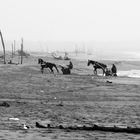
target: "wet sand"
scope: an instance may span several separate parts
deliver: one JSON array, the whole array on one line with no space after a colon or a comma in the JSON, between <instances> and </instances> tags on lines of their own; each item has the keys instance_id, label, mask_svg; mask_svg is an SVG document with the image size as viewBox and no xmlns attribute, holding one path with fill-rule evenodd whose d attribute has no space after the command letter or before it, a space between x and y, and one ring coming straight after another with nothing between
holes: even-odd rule
<instances>
[{"instance_id":1,"label":"wet sand","mask_svg":"<svg viewBox=\"0 0 140 140\"><path fill-rule=\"evenodd\" d=\"M0 139L23 140L25 139L30 140L38 140L53 139L68 140L103 139L111 140L134 139L139 139L140 135L136 135L123 133L113 133L94 131L95 132L79 131L65 131L59 130L39 129L35 127L35 122L39 122L46 126L48 122L53 126L59 124L68 125L90 125L94 124L107 125L124 125L134 127L140 127L140 109L140 78L116 77L117 78L111 77L93 76L92 67L87 67L87 61L72 60L74 67L71 75L62 75L62 72L58 73L52 74L46 69L42 75L41 73L39 64L37 64L37 57L31 57L24 60L24 65L0 65L0 103L6 101L11 107L6 107L0 106ZM116 66L122 70L128 69L129 65L134 67L135 63L138 70L137 62L121 62ZM66 65L70 61L64 61L54 60L51 58L46 58L47 61L56 63L57 64ZM31 128L24 131L22 124L25 123ZM10 118L19 118L19 121L8 120ZM106 83L107 80L113 83ZM61 102L62 106L58 106ZM110 64L113 62L107 62Z\"/></svg>"}]
</instances>

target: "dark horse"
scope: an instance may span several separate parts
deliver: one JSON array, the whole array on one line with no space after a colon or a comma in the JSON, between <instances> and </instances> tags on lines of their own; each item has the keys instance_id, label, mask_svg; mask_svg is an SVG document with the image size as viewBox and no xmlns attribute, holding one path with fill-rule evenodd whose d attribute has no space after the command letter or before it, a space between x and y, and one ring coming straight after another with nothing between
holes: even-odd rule
<instances>
[{"instance_id":1,"label":"dark horse","mask_svg":"<svg viewBox=\"0 0 140 140\"><path fill-rule=\"evenodd\" d=\"M91 63L93 65L94 69L94 74L97 75L97 69L102 69L103 71L103 76L106 72L107 65L100 63L96 61L88 60L88 65L87 63L88 67Z\"/></svg>"},{"instance_id":2,"label":"dark horse","mask_svg":"<svg viewBox=\"0 0 140 140\"><path fill-rule=\"evenodd\" d=\"M44 68L49 68L50 69L52 73L54 73L53 68L54 67L57 71L59 74L59 71L56 65L56 64L48 62L45 62L43 59L39 58L38 60L38 64L41 64L41 71L43 74Z\"/></svg>"}]
</instances>

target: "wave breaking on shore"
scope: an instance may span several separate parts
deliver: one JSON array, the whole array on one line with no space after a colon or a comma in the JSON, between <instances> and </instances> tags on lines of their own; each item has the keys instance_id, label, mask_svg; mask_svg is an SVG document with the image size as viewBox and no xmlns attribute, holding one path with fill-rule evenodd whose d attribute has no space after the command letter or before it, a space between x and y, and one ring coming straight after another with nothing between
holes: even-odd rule
<instances>
[{"instance_id":1,"label":"wave breaking on shore","mask_svg":"<svg viewBox=\"0 0 140 140\"><path fill-rule=\"evenodd\" d=\"M136 78L140 78L140 70L129 70L127 71L118 71L118 76L123 76Z\"/></svg>"}]
</instances>

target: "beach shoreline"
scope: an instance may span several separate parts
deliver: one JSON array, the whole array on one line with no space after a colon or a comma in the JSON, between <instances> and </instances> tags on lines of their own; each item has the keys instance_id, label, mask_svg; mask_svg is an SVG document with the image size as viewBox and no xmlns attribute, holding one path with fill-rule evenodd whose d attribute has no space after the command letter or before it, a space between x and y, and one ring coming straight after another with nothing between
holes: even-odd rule
<instances>
[{"instance_id":1,"label":"beach shoreline","mask_svg":"<svg viewBox=\"0 0 140 140\"><path fill-rule=\"evenodd\" d=\"M0 125L0 137L4 139L14 139L21 140L23 139L30 140L35 138L40 140L51 139L79 139L81 140L95 138L101 138L113 140L118 138L127 139L135 139L139 136L131 134L116 134L105 132L106 133L98 132L88 132L72 131L68 132L57 130L41 130L36 128L35 122L39 122L46 126L49 121L51 125L63 124L64 125L81 125L94 124L96 123L101 125L112 124L116 125L119 124L135 127L140 127L139 117L140 95L139 93L140 89L140 78L132 78L124 76L113 77L93 76L93 68L87 66L87 61L81 61L74 59L71 60L74 65L71 75L63 75L60 69L60 73L54 72L54 74L50 73L46 68L43 74L41 73L39 64L38 63L38 57L34 56L27 57L29 58L24 58L23 65L2 64L0 67L0 86L1 90L0 99L0 103L7 102L11 107L4 107L0 106L0 116L1 120ZM131 62L122 62L116 63L118 70L124 70L133 68L138 69L139 67L138 62ZM70 61L56 60L51 57L41 57L46 61L52 62L66 66ZM24 123L30 127L25 134L22 125ZM9 118L18 118L20 121L9 120ZM106 64L111 65L114 61L110 61Z\"/></svg>"}]
</instances>

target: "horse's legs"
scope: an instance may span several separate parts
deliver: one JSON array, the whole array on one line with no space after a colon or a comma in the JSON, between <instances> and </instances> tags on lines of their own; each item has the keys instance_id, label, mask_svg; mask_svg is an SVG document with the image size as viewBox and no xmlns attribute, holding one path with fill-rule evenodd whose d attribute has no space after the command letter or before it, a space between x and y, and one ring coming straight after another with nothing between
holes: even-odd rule
<instances>
[{"instance_id":1,"label":"horse's legs","mask_svg":"<svg viewBox=\"0 0 140 140\"><path fill-rule=\"evenodd\" d=\"M59 71L57 67L55 66L54 66L56 69L59 74Z\"/></svg>"},{"instance_id":2,"label":"horse's legs","mask_svg":"<svg viewBox=\"0 0 140 140\"><path fill-rule=\"evenodd\" d=\"M106 73L104 69L103 68L103 77Z\"/></svg>"},{"instance_id":3,"label":"horse's legs","mask_svg":"<svg viewBox=\"0 0 140 140\"><path fill-rule=\"evenodd\" d=\"M97 70L92 71L94 72L94 75L97 75Z\"/></svg>"},{"instance_id":4,"label":"horse's legs","mask_svg":"<svg viewBox=\"0 0 140 140\"><path fill-rule=\"evenodd\" d=\"M94 68L94 75L97 75L97 70L98 69Z\"/></svg>"},{"instance_id":5,"label":"horse's legs","mask_svg":"<svg viewBox=\"0 0 140 140\"><path fill-rule=\"evenodd\" d=\"M48 68L50 69L53 74L54 72L52 68Z\"/></svg>"},{"instance_id":6,"label":"horse's legs","mask_svg":"<svg viewBox=\"0 0 140 140\"><path fill-rule=\"evenodd\" d=\"M95 69L94 71L94 75L97 75L97 71Z\"/></svg>"},{"instance_id":7,"label":"horse's legs","mask_svg":"<svg viewBox=\"0 0 140 140\"><path fill-rule=\"evenodd\" d=\"M43 74L44 67L41 67L41 73Z\"/></svg>"}]
</instances>

